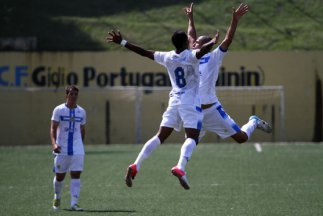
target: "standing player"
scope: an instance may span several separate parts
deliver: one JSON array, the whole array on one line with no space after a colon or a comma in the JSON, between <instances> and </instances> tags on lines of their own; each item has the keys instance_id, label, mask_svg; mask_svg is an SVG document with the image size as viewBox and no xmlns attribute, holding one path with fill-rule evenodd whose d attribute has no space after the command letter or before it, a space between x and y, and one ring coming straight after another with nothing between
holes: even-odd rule
<instances>
[{"instance_id":1,"label":"standing player","mask_svg":"<svg viewBox=\"0 0 323 216\"><path fill-rule=\"evenodd\" d=\"M80 180L81 173L83 169L84 157L84 147L83 142L85 135L86 111L75 102L77 102L79 89L75 86L69 86L65 88L66 102L56 107L51 118L50 136L52 145L52 149L55 155L54 164L54 168L55 176L53 181L54 191L53 209L56 210L60 208L61 193L63 186L63 182L66 176L66 172L70 172L71 179L70 184L70 189L71 199L70 203L72 211L80 211L84 210L78 206L78 197L79 199L81 185Z\"/></svg>"},{"instance_id":2,"label":"standing player","mask_svg":"<svg viewBox=\"0 0 323 216\"><path fill-rule=\"evenodd\" d=\"M200 60L200 64L199 68L201 76L200 77L200 93L202 106L202 111L204 115L203 122L203 127L200 136L200 138L205 135L205 131L213 132L217 134L223 139L231 136L237 143L243 143L247 141L256 128L260 129L268 133L272 132L269 124L255 115L251 116L248 122L240 128L235 122L224 110L216 95L216 82L218 78L219 69L223 58L232 42L238 23L241 17L248 12L248 5L243 3L236 9L233 9L231 23L227 31L224 39L218 47L211 52L203 56ZM193 16L193 2L190 6L184 9L189 20L188 29L188 36L191 49L198 49L204 44L209 42L211 38L207 36L201 36L197 38L196 33Z\"/></svg>"},{"instance_id":3,"label":"standing player","mask_svg":"<svg viewBox=\"0 0 323 216\"><path fill-rule=\"evenodd\" d=\"M181 121L183 123L187 137L181 148L180 158L177 165L171 169L172 174L178 178L180 183L185 189L189 189L189 185L187 179L185 171L185 166L198 142L198 139L201 126L202 116L198 91L199 91L199 74L198 69L199 59L205 54L210 51L213 45L217 42L218 34L207 43L200 47L200 49L194 51L188 49L188 38L186 33L182 31L176 31L172 36L172 40L175 50L168 52L149 51L124 40L119 32L112 31L107 37L107 41L117 43L138 54L149 58L166 67L171 81L172 87L168 106L163 115L159 130L156 135L146 142L134 163L129 166L126 173L125 180L128 187L132 187L132 182L140 168L141 163L153 152L153 150L167 139L174 129L179 132Z\"/></svg>"}]
</instances>

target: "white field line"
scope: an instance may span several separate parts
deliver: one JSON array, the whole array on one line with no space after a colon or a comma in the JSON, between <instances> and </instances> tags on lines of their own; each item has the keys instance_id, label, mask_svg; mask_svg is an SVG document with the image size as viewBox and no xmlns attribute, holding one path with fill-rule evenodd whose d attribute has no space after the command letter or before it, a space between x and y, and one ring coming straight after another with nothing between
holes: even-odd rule
<instances>
[{"instance_id":1,"label":"white field line","mask_svg":"<svg viewBox=\"0 0 323 216\"><path fill-rule=\"evenodd\" d=\"M257 152L260 152L258 153L262 152L262 149L260 144L259 143L255 143L254 146Z\"/></svg>"}]
</instances>

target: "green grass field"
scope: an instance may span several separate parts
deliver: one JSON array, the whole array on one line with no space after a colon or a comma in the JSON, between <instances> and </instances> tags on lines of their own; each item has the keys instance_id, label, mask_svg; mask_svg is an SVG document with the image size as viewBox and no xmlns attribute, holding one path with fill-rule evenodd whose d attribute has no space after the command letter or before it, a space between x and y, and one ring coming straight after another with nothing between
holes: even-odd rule
<instances>
[{"instance_id":1,"label":"green grass field","mask_svg":"<svg viewBox=\"0 0 323 216\"><path fill-rule=\"evenodd\" d=\"M94 215L145 215L149 216L184 215L256 216L265 215L271 216L280 215L284 216L323 215L323 145L303 143L295 144L269 144L261 144L262 152L257 152L253 144L240 145L234 144L200 144L195 151L191 160L187 166L187 171L191 189L186 191L180 186L177 179L170 174L171 167L177 163L180 145L165 145L158 148L144 163L134 182L133 188L128 188L124 183L124 173L129 163L133 162L142 146L118 145L105 146L101 145L86 146L85 170L82 176L82 186L80 204L85 211L81 213L68 211L69 203L69 178L65 182L62 200L62 209L56 213L51 210L53 173L52 168L53 159L49 146L17 147L0 147L1 176L0 181L0 215Z\"/></svg>"},{"instance_id":2,"label":"green grass field","mask_svg":"<svg viewBox=\"0 0 323 216\"><path fill-rule=\"evenodd\" d=\"M11 0L2 0L0 6L1 15L0 24L1 28L0 37L37 37L37 46L36 51L98 51L125 50L115 45L107 44L105 40L108 31L112 29L119 29L127 40L137 43L148 49L159 50L168 50L173 48L170 41L170 37L174 30L180 29L187 30L187 19L181 9L190 4L192 0L143 0L139 1L125 0L105 0L51 1L35 0L31 1ZM277 50L323 50L323 43L318 42L323 40L323 5L321 0L273 0L269 1L259 0L244 0L250 7L250 11L240 22L234 41L229 49L234 51ZM195 18L198 34L212 34L219 28L221 35L219 39L223 39L231 19L231 8L239 5L241 1L234 0L230 1L222 0L196 0L195 5Z\"/></svg>"}]
</instances>

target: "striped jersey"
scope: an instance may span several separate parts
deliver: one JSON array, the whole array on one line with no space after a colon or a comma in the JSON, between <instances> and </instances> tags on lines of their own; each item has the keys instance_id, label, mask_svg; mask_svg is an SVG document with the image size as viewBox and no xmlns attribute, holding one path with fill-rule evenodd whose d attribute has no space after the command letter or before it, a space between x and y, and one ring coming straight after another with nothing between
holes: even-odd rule
<instances>
[{"instance_id":1,"label":"striped jersey","mask_svg":"<svg viewBox=\"0 0 323 216\"><path fill-rule=\"evenodd\" d=\"M59 123L56 136L56 143L61 147L61 151L60 155L84 155L84 147L81 134L81 125L84 125L86 122L86 114L85 110L81 107L77 105L77 107L72 109L68 108L65 103L55 107L51 120L55 121Z\"/></svg>"},{"instance_id":2,"label":"striped jersey","mask_svg":"<svg viewBox=\"0 0 323 216\"><path fill-rule=\"evenodd\" d=\"M166 52L154 52L154 60L158 63L164 66L167 70L171 81L172 89L170 95L169 105L188 104L193 104L200 107L200 101L198 92L199 90L199 70L198 72L199 61L196 57L196 51L187 49L178 54L174 51Z\"/></svg>"},{"instance_id":3,"label":"striped jersey","mask_svg":"<svg viewBox=\"0 0 323 216\"><path fill-rule=\"evenodd\" d=\"M201 104L210 104L214 103L218 101L218 99L216 95L216 82L218 78L219 70L220 67L222 63L222 60L226 53L226 51L222 50L219 46L211 52L208 53L203 56L200 60L199 66L200 76L200 81L199 85L200 87L199 91L201 99Z\"/></svg>"}]
</instances>

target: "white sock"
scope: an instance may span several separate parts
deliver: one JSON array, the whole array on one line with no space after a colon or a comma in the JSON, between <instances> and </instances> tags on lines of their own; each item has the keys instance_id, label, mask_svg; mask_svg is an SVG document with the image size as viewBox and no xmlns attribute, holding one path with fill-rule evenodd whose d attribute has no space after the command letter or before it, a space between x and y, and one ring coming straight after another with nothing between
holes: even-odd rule
<instances>
[{"instance_id":1,"label":"white sock","mask_svg":"<svg viewBox=\"0 0 323 216\"><path fill-rule=\"evenodd\" d=\"M153 137L145 143L135 162L134 163L137 167L137 171L139 171L141 164L143 161L144 160L154 151L156 147L160 145L160 141L158 137L159 136L155 136Z\"/></svg>"},{"instance_id":2,"label":"white sock","mask_svg":"<svg viewBox=\"0 0 323 216\"><path fill-rule=\"evenodd\" d=\"M247 134L248 138L248 140L256 128L257 126L257 121L254 119L250 120L249 122L242 126L241 130L245 132Z\"/></svg>"},{"instance_id":3,"label":"white sock","mask_svg":"<svg viewBox=\"0 0 323 216\"><path fill-rule=\"evenodd\" d=\"M70 184L71 203L71 206L73 206L73 205L78 203L78 199L80 195L81 183L80 179L71 179Z\"/></svg>"},{"instance_id":4,"label":"white sock","mask_svg":"<svg viewBox=\"0 0 323 216\"><path fill-rule=\"evenodd\" d=\"M191 156L196 146L196 144L195 140L191 138L187 138L181 148L181 152L180 157L178 162L177 167L184 171L187 163Z\"/></svg>"},{"instance_id":5,"label":"white sock","mask_svg":"<svg viewBox=\"0 0 323 216\"><path fill-rule=\"evenodd\" d=\"M61 197L61 193L63 186L63 181L60 182L56 180L56 175L53 180L54 194L54 199L60 199Z\"/></svg>"}]
</instances>

